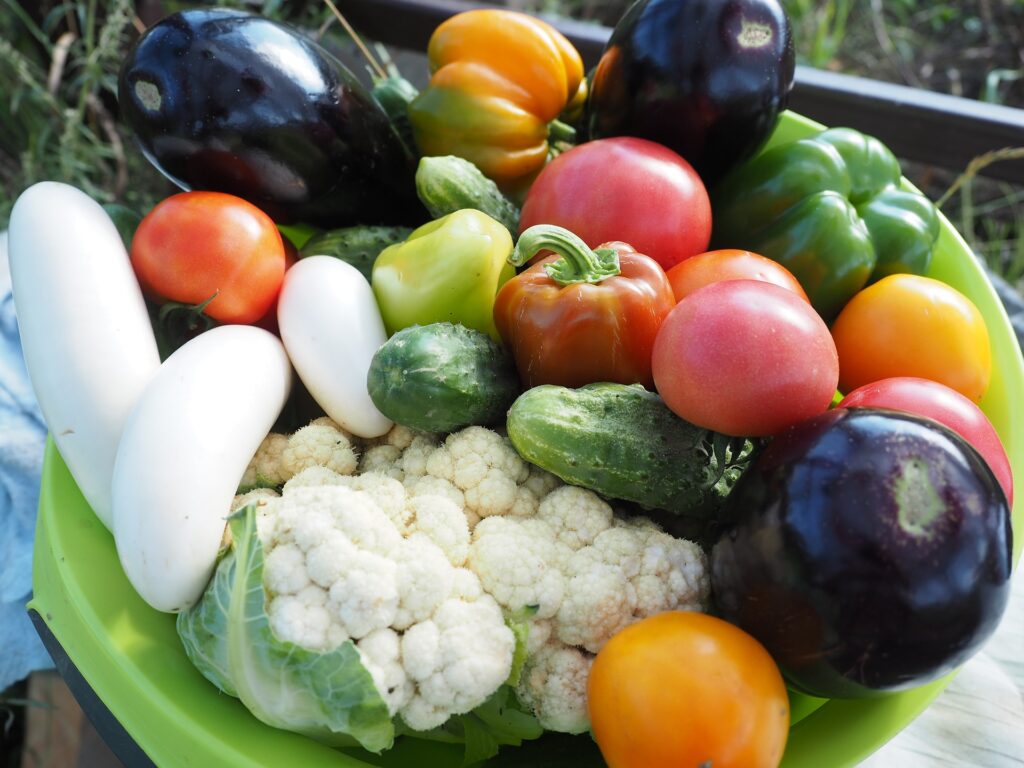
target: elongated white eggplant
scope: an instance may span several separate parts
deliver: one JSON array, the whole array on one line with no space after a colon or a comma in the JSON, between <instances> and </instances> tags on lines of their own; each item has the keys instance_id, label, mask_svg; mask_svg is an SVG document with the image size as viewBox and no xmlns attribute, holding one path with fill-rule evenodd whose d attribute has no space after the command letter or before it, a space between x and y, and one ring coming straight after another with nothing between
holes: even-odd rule
<instances>
[{"instance_id":1,"label":"elongated white eggplant","mask_svg":"<svg viewBox=\"0 0 1024 768\"><path fill-rule=\"evenodd\" d=\"M164 362L127 420L117 453L113 476L113 530L122 567L141 598L160 611L176 612L190 607L201 595L213 571L233 496L247 465L282 410L290 390L292 371L283 346L272 333L250 326L222 326L206 332L186 343Z\"/></svg>"},{"instance_id":2,"label":"elongated white eggplant","mask_svg":"<svg viewBox=\"0 0 1024 768\"><path fill-rule=\"evenodd\" d=\"M352 265L330 256L312 256L301 260L286 272L278 304L278 321L282 339L297 373L315 400L334 421L357 436L370 438L384 435L393 423L376 408L367 390L367 376L373 356L388 337L371 288L365 277Z\"/></svg>"},{"instance_id":3,"label":"elongated white eggplant","mask_svg":"<svg viewBox=\"0 0 1024 768\"><path fill-rule=\"evenodd\" d=\"M9 252L13 292L28 373L45 419L59 451L88 503L108 529L111 525L111 480L116 449L126 418L161 363L143 297L118 231L100 205L75 187L55 182L40 182L19 196L10 219Z\"/></svg>"}]
</instances>

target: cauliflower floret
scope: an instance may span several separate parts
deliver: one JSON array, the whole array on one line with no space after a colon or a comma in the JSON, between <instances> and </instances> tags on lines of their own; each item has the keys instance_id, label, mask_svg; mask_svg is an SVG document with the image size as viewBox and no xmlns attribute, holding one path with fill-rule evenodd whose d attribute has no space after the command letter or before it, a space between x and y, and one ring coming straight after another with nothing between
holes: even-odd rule
<instances>
[{"instance_id":1,"label":"cauliflower floret","mask_svg":"<svg viewBox=\"0 0 1024 768\"><path fill-rule=\"evenodd\" d=\"M529 478L528 466L518 455L508 440L492 430L474 426L449 435L444 444L433 451L426 462L425 471L431 475L448 480L465 493L465 508L482 517L510 514L529 515L536 511L537 500L532 491L521 485Z\"/></svg>"},{"instance_id":2,"label":"cauliflower floret","mask_svg":"<svg viewBox=\"0 0 1024 768\"><path fill-rule=\"evenodd\" d=\"M425 433L417 433L409 444L403 451L398 465L402 471L405 480L427 474L427 467L428 459L437 448L437 439L434 435Z\"/></svg>"},{"instance_id":3,"label":"cauliflower floret","mask_svg":"<svg viewBox=\"0 0 1024 768\"><path fill-rule=\"evenodd\" d=\"M404 633L402 640L402 655L407 674L417 682L417 693L403 715L410 726L419 729L440 725L449 715L467 712L482 703L509 675L515 642L513 634L504 623L500 609L493 599L483 596L472 602L455 599L446 600L435 612L432 619L415 624ZM434 712L434 722L428 717ZM426 706L415 700L422 699Z\"/></svg>"},{"instance_id":4,"label":"cauliflower floret","mask_svg":"<svg viewBox=\"0 0 1024 768\"><path fill-rule=\"evenodd\" d=\"M407 482L423 476L426 472L426 459L437 446L437 438L429 433L422 433L400 428L406 431L395 434L393 439L388 439L399 427L395 427L383 438L378 438L386 442L371 442L359 461L359 473L375 472L383 474L402 482Z\"/></svg>"},{"instance_id":5,"label":"cauliflower floret","mask_svg":"<svg viewBox=\"0 0 1024 768\"><path fill-rule=\"evenodd\" d=\"M377 473L386 475L400 481L404 479L404 474L398 464L403 451L399 448L391 445L377 445L366 449L362 454L359 460L358 469L359 473Z\"/></svg>"},{"instance_id":6,"label":"cauliflower floret","mask_svg":"<svg viewBox=\"0 0 1024 768\"><path fill-rule=\"evenodd\" d=\"M243 490L261 487L275 487L281 485L287 478L282 465L282 455L288 443L288 436L271 432L261 443L246 469L239 484L239 489Z\"/></svg>"},{"instance_id":7,"label":"cauliflower floret","mask_svg":"<svg viewBox=\"0 0 1024 768\"><path fill-rule=\"evenodd\" d=\"M530 464L529 467L529 474L526 480L523 484L538 500L542 500L550 493L562 485L562 481L552 473L546 471L535 465Z\"/></svg>"},{"instance_id":8,"label":"cauliflower floret","mask_svg":"<svg viewBox=\"0 0 1024 768\"><path fill-rule=\"evenodd\" d=\"M442 550L453 566L459 567L465 564L469 552L470 534L468 524L462 510L446 497L434 495L418 495L407 500L406 508L410 515L408 529L409 537L425 536Z\"/></svg>"},{"instance_id":9,"label":"cauliflower floret","mask_svg":"<svg viewBox=\"0 0 1024 768\"><path fill-rule=\"evenodd\" d=\"M455 569L453 577L453 581L452 590L449 597L453 599L462 599L468 601L472 601L478 599L483 593L480 582L476 574L467 568L460 567Z\"/></svg>"},{"instance_id":10,"label":"cauliflower floret","mask_svg":"<svg viewBox=\"0 0 1024 768\"><path fill-rule=\"evenodd\" d=\"M367 440L366 444L368 448L378 446L391 446L396 448L400 451L407 449L417 434L422 434L406 426L395 424L392 427L385 435Z\"/></svg>"},{"instance_id":11,"label":"cauliflower floret","mask_svg":"<svg viewBox=\"0 0 1024 768\"><path fill-rule=\"evenodd\" d=\"M310 580L306 565L304 553L295 545L289 543L272 548L265 557L264 568L264 582L271 593L281 595L295 594L309 585Z\"/></svg>"},{"instance_id":12,"label":"cauliflower floret","mask_svg":"<svg viewBox=\"0 0 1024 768\"><path fill-rule=\"evenodd\" d=\"M593 657L575 648L555 642L550 643L528 658L517 687L517 694L521 702L532 710L541 725L547 729L570 733L581 733L589 727L587 712L586 688Z\"/></svg>"},{"instance_id":13,"label":"cauliflower floret","mask_svg":"<svg viewBox=\"0 0 1024 768\"><path fill-rule=\"evenodd\" d=\"M559 540L574 550L591 544L600 533L611 527L613 518L612 508L592 491L569 485L564 485L547 494L540 503L537 513L538 518L547 522L551 525Z\"/></svg>"},{"instance_id":14,"label":"cauliflower floret","mask_svg":"<svg viewBox=\"0 0 1024 768\"><path fill-rule=\"evenodd\" d=\"M363 665L370 673L376 687L388 705L389 714L394 715L410 701L415 691L415 686L407 675L401 659L401 638L395 631L386 628L374 631L358 641L357 645Z\"/></svg>"},{"instance_id":15,"label":"cauliflower floret","mask_svg":"<svg viewBox=\"0 0 1024 768\"><path fill-rule=\"evenodd\" d=\"M643 536L644 548L639 573L631 579L637 593L637 605L633 614L639 619L667 610L704 610L710 596L710 576L705 555L698 545L687 540L679 539L658 530L647 530Z\"/></svg>"},{"instance_id":16,"label":"cauliflower floret","mask_svg":"<svg viewBox=\"0 0 1024 768\"><path fill-rule=\"evenodd\" d=\"M281 465L288 478L308 467L315 466L325 467L343 475L351 474L356 470L358 462L352 443L343 431L337 427L321 423L307 425L290 436L281 456Z\"/></svg>"},{"instance_id":17,"label":"cauliflower floret","mask_svg":"<svg viewBox=\"0 0 1024 768\"><path fill-rule=\"evenodd\" d=\"M596 563L584 553L579 553L569 561L567 572L572 574L569 580L565 598L560 607L556 618L558 639L569 645L580 646L593 653L597 653L610 638L632 621L637 599L636 592L620 569L608 564Z\"/></svg>"},{"instance_id":18,"label":"cauliflower floret","mask_svg":"<svg viewBox=\"0 0 1024 768\"><path fill-rule=\"evenodd\" d=\"M565 556L560 550L551 527L542 521L503 517L494 517L483 520L476 526L467 564L478 576L484 589L509 611L516 612L527 606L537 606L536 618L550 618L556 614L565 594L566 580L559 565Z\"/></svg>"},{"instance_id":19,"label":"cauliflower floret","mask_svg":"<svg viewBox=\"0 0 1024 768\"><path fill-rule=\"evenodd\" d=\"M553 631L553 622L550 620L532 620L528 622L526 646L528 656L536 653L549 642Z\"/></svg>"},{"instance_id":20,"label":"cauliflower floret","mask_svg":"<svg viewBox=\"0 0 1024 768\"><path fill-rule=\"evenodd\" d=\"M357 475L343 477L340 484L358 491L362 491L372 498L377 505L382 510L401 533L406 534L412 512L407 508L407 495L404 487L399 481L385 474L377 472L370 472Z\"/></svg>"},{"instance_id":21,"label":"cauliflower floret","mask_svg":"<svg viewBox=\"0 0 1024 768\"><path fill-rule=\"evenodd\" d=\"M442 551L427 539L418 537L404 541L392 554L397 565L397 580L399 596L399 606L392 624L396 629L405 629L415 623L429 618L452 591L455 576L454 569Z\"/></svg>"},{"instance_id":22,"label":"cauliflower floret","mask_svg":"<svg viewBox=\"0 0 1024 768\"><path fill-rule=\"evenodd\" d=\"M355 446L360 439L352 433L340 425L328 416L324 415L313 420L308 424L312 426L324 426L329 427L339 432L343 435Z\"/></svg>"},{"instance_id":23,"label":"cauliflower floret","mask_svg":"<svg viewBox=\"0 0 1024 768\"><path fill-rule=\"evenodd\" d=\"M324 466L310 466L298 472L285 482L282 490L286 492L299 487L335 486L344 484L343 478L347 477Z\"/></svg>"},{"instance_id":24,"label":"cauliflower floret","mask_svg":"<svg viewBox=\"0 0 1024 768\"><path fill-rule=\"evenodd\" d=\"M614 634L635 621L666 610L701 610L710 594L705 556L696 544L675 538L650 525L613 526L600 533L591 546L579 549L567 563L568 585L556 618L556 636L566 644L580 646L596 654Z\"/></svg>"},{"instance_id":25,"label":"cauliflower floret","mask_svg":"<svg viewBox=\"0 0 1024 768\"><path fill-rule=\"evenodd\" d=\"M324 606L295 595L279 595L270 601L267 611L271 629L280 640L297 644L314 650L325 651L333 647L331 643L335 636L330 631L332 623L331 618Z\"/></svg>"},{"instance_id":26,"label":"cauliflower floret","mask_svg":"<svg viewBox=\"0 0 1024 768\"><path fill-rule=\"evenodd\" d=\"M328 610L353 638L362 638L375 630L389 627L394 624L399 604L397 569L394 562L382 556L353 548L352 553L344 563L341 575L329 588Z\"/></svg>"}]
</instances>

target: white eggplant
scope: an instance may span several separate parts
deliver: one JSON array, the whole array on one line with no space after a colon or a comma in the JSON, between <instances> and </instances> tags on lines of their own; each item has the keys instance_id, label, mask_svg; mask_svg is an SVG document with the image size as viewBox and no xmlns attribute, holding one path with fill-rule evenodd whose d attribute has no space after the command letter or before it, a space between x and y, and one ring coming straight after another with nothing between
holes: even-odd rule
<instances>
[{"instance_id":1,"label":"white eggplant","mask_svg":"<svg viewBox=\"0 0 1024 768\"><path fill-rule=\"evenodd\" d=\"M281 337L297 373L314 399L331 419L357 436L369 438L385 434L393 423L374 406L367 389L367 374L373 356L388 337L370 285L362 274L350 264L329 256L312 256L299 261L286 272L278 304L278 321Z\"/></svg>"},{"instance_id":2,"label":"white eggplant","mask_svg":"<svg viewBox=\"0 0 1024 768\"><path fill-rule=\"evenodd\" d=\"M203 333L182 346L164 362L127 420L117 453L113 476L113 530L122 567L141 598L158 610L172 612L186 609L199 599L213 571L234 494L247 465L283 409L290 390L292 370L282 344L272 333L250 326L221 326Z\"/></svg>"},{"instance_id":3,"label":"white eggplant","mask_svg":"<svg viewBox=\"0 0 1024 768\"><path fill-rule=\"evenodd\" d=\"M126 418L161 363L143 297L118 230L101 206L81 191L63 183L41 182L29 188L18 199L10 216L9 253L13 292L26 365L40 407L58 450L87 501L105 526L111 527L111 480L117 446Z\"/></svg>"}]
</instances>

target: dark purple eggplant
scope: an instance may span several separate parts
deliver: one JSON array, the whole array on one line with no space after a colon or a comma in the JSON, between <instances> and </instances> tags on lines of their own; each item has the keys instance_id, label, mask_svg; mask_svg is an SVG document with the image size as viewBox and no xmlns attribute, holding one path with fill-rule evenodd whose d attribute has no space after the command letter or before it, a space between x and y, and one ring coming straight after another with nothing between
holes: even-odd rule
<instances>
[{"instance_id":1,"label":"dark purple eggplant","mask_svg":"<svg viewBox=\"0 0 1024 768\"><path fill-rule=\"evenodd\" d=\"M119 109L148 159L182 189L216 190L241 196L264 210L278 222L304 222L332 228L354 224L419 224L429 217L415 196L414 164L381 107L342 63L320 46L285 25L239 11L216 9L175 12L152 27L138 40L122 66L119 83Z\"/></svg>"},{"instance_id":2,"label":"dark purple eggplant","mask_svg":"<svg viewBox=\"0 0 1024 768\"><path fill-rule=\"evenodd\" d=\"M995 629L1008 602L1012 535L1007 499L985 461L959 435L930 420L889 410L833 409L776 437L750 466L728 498L721 514L736 521L711 550L712 590L723 617L745 629L765 645L793 687L815 696L853 698L909 688L935 679L953 670L976 652Z\"/></svg>"},{"instance_id":3,"label":"dark purple eggplant","mask_svg":"<svg viewBox=\"0 0 1024 768\"><path fill-rule=\"evenodd\" d=\"M754 154L770 136L788 99L794 76L794 51L789 20L778 0L640 0L627 11L613 32L594 74L588 105L588 130L591 139L627 135L649 139L670 147L690 162L709 188L733 167Z\"/></svg>"}]
</instances>

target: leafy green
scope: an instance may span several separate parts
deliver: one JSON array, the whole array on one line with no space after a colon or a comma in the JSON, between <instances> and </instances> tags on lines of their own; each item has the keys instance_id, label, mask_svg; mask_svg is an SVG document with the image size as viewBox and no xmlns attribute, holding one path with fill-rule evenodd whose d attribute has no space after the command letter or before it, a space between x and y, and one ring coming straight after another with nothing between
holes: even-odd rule
<instances>
[{"instance_id":1,"label":"leafy green","mask_svg":"<svg viewBox=\"0 0 1024 768\"><path fill-rule=\"evenodd\" d=\"M233 544L219 562L214 576L199 604L178 616L177 629L188 655L200 672L224 692L238 697L255 716L268 725L304 734L331 745L350 746L357 742L368 751L379 752L392 746L395 731L386 706L351 639L324 653L312 651L274 637L267 617L263 584L263 550L256 532L256 506L251 504L228 518Z\"/></svg>"}]
</instances>

